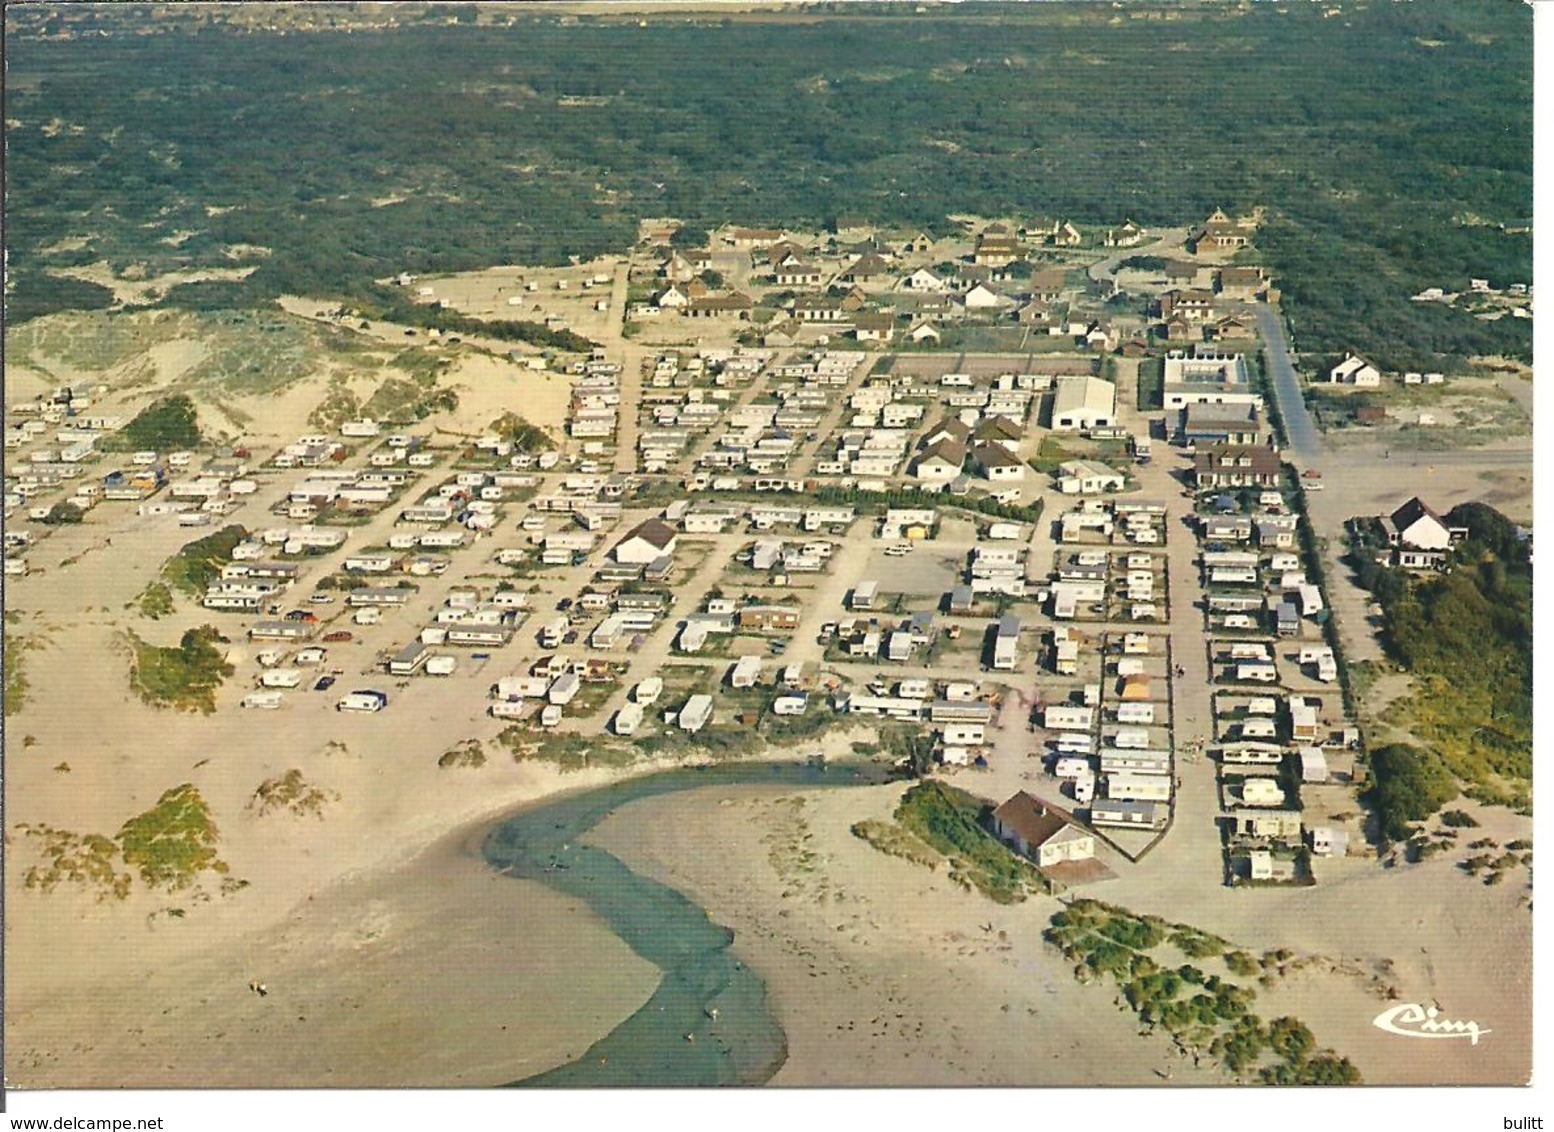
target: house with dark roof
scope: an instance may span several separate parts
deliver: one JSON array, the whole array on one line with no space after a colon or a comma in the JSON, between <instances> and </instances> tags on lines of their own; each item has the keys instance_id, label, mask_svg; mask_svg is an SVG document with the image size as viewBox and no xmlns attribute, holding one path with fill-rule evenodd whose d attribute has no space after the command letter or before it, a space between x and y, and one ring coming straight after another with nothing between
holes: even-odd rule
<instances>
[{"instance_id":1,"label":"house with dark roof","mask_svg":"<svg viewBox=\"0 0 1554 1132\"><path fill-rule=\"evenodd\" d=\"M996 414L980 420L971 433L972 440L979 443L991 443L999 445L1012 452L1016 451L1023 436L1023 430L1020 425L1006 416Z\"/></svg>"},{"instance_id":2,"label":"house with dark roof","mask_svg":"<svg viewBox=\"0 0 1554 1132\"><path fill-rule=\"evenodd\" d=\"M1229 487L1275 487L1280 483L1282 465L1277 449L1261 445L1238 445L1225 444L1212 446L1196 453L1194 463L1195 484L1199 490Z\"/></svg>"},{"instance_id":3,"label":"house with dark roof","mask_svg":"<svg viewBox=\"0 0 1554 1132\"><path fill-rule=\"evenodd\" d=\"M996 808L990 816L994 834L1021 855L1033 861L1041 868L1067 861L1082 861L1095 857L1095 836L1074 823L1070 814L1021 790Z\"/></svg>"},{"instance_id":4,"label":"house with dark roof","mask_svg":"<svg viewBox=\"0 0 1554 1132\"><path fill-rule=\"evenodd\" d=\"M954 478L959 475L965 462L967 450L964 444L952 439L944 438L930 445L918 456L913 468L913 474L917 479L943 482Z\"/></svg>"},{"instance_id":5,"label":"house with dark roof","mask_svg":"<svg viewBox=\"0 0 1554 1132\"><path fill-rule=\"evenodd\" d=\"M1445 565L1451 549L1466 533L1465 528L1450 528L1438 513L1416 495L1389 515L1381 517L1380 523L1393 549L1394 564L1407 569L1439 569Z\"/></svg>"},{"instance_id":6,"label":"house with dark roof","mask_svg":"<svg viewBox=\"0 0 1554 1132\"><path fill-rule=\"evenodd\" d=\"M645 521L627 533L613 549L612 555L616 562L625 564L646 565L663 556L672 556L676 548L678 532L662 520L654 518Z\"/></svg>"},{"instance_id":7,"label":"house with dark roof","mask_svg":"<svg viewBox=\"0 0 1554 1132\"><path fill-rule=\"evenodd\" d=\"M1220 209L1216 209L1205 221L1190 231L1186 245L1189 253L1200 254L1205 252L1232 251L1249 246L1251 241L1251 231L1248 227L1234 222Z\"/></svg>"},{"instance_id":8,"label":"house with dark roof","mask_svg":"<svg viewBox=\"0 0 1554 1132\"><path fill-rule=\"evenodd\" d=\"M971 426L958 417L946 417L924 434L923 441L924 448L929 447L944 439L949 439L964 445L971 439Z\"/></svg>"},{"instance_id":9,"label":"house with dark roof","mask_svg":"<svg viewBox=\"0 0 1554 1132\"><path fill-rule=\"evenodd\" d=\"M974 448L972 455L978 469L987 480L1003 482L1022 480L1026 469L1023 462L1012 452L999 443L981 443Z\"/></svg>"},{"instance_id":10,"label":"house with dark roof","mask_svg":"<svg viewBox=\"0 0 1554 1132\"><path fill-rule=\"evenodd\" d=\"M886 274L890 271L890 266L882 257L871 252L861 256L841 272L839 278L844 282L858 282L870 280Z\"/></svg>"}]
</instances>

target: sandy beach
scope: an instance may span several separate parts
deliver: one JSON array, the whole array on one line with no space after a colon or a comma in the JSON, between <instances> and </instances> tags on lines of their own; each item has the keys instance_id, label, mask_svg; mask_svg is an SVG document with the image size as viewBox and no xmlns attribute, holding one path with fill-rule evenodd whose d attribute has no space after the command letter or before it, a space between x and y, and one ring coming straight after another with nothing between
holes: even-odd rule
<instances>
[{"instance_id":1,"label":"sandy beach","mask_svg":"<svg viewBox=\"0 0 1554 1132\"><path fill-rule=\"evenodd\" d=\"M737 934L735 946L762 975L789 1040L789 1057L774 1085L1160 1085L1165 1070L1174 1084L1224 1085L1232 1079L1207 1062L1196 1072L1161 1035L1141 1036L1132 1012L1116 1007L1110 985L1079 986L1068 962L1039 938L1058 903L1050 897L1002 907L915 864L881 854L849 832L858 819L889 816L901 785L859 790L693 793L636 802L607 819L592 837L636 869L686 892ZM1313 889L1236 893L1206 905L1187 887L1169 884L1166 866L1091 886L1085 895L1200 926L1253 950L1288 948L1298 957L1270 987L1258 987L1257 1011L1265 1020L1291 1014L1309 1025L1319 1042L1354 1060L1369 1084L1524 1083L1531 1074L1531 916L1524 882L1489 888L1465 876L1447 856L1385 872L1373 861L1344 862L1343 874ZM1390 1002L1379 993L1378 972L1399 991L1399 1002L1437 1003L1452 1018L1471 1018L1496 1032L1481 1043L1417 1041L1385 1033L1370 1023ZM1484 810L1485 832L1503 839L1529 834L1530 821Z\"/></svg>"}]
</instances>

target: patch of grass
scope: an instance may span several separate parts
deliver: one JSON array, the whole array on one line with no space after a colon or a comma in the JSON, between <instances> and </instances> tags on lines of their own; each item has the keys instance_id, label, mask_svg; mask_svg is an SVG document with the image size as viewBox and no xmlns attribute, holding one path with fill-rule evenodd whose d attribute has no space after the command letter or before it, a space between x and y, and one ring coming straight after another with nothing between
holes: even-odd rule
<instances>
[{"instance_id":1,"label":"patch of grass","mask_svg":"<svg viewBox=\"0 0 1554 1132\"><path fill-rule=\"evenodd\" d=\"M885 854L901 858L934 870L944 859L943 855L914 834L895 823L876 819L867 819L852 825L851 833Z\"/></svg>"},{"instance_id":2,"label":"patch of grass","mask_svg":"<svg viewBox=\"0 0 1554 1132\"><path fill-rule=\"evenodd\" d=\"M212 714L215 709L214 697L224 678L234 671L216 644L224 639L209 625L185 631L178 647L167 648L148 644L132 634L129 638L132 648L131 686L144 701L154 706Z\"/></svg>"},{"instance_id":3,"label":"patch of grass","mask_svg":"<svg viewBox=\"0 0 1554 1132\"><path fill-rule=\"evenodd\" d=\"M234 549L249 536L249 531L242 525L232 524L187 544L162 567L161 576L168 584L185 593L195 596L203 594L211 584L220 578L223 568L231 562Z\"/></svg>"},{"instance_id":4,"label":"patch of grass","mask_svg":"<svg viewBox=\"0 0 1554 1132\"><path fill-rule=\"evenodd\" d=\"M280 810L287 810L296 815L310 814L322 818L324 806L333 801L338 801L340 796L337 792L328 791L307 782L299 768L292 768L283 775L264 780L256 789L248 807L261 816Z\"/></svg>"},{"instance_id":5,"label":"patch of grass","mask_svg":"<svg viewBox=\"0 0 1554 1132\"><path fill-rule=\"evenodd\" d=\"M202 439L193 402L186 394L178 393L161 398L149 405L118 431L103 438L99 446L106 451L153 450L159 452L196 447Z\"/></svg>"},{"instance_id":6,"label":"patch of grass","mask_svg":"<svg viewBox=\"0 0 1554 1132\"><path fill-rule=\"evenodd\" d=\"M1476 828L1481 824L1464 810L1454 809L1441 812L1440 819L1443 825L1455 828Z\"/></svg>"},{"instance_id":7,"label":"patch of grass","mask_svg":"<svg viewBox=\"0 0 1554 1132\"><path fill-rule=\"evenodd\" d=\"M441 755L438 760L438 766L445 769L452 768L480 768L486 764L487 759L482 743L476 739L469 739L456 744Z\"/></svg>"},{"instance_id":8,"label":"patch of grass","mask_svg":"<svg viewBox=\"0 0 1554 1132\"><path fill-rule=\"evenodd\" d=\"M174 613L174 600L171 589L164 581L153 581L146 588L128 607L136 609L144 616L154 621Z\"/></svg>"},{"instance_id":9,"label":"patch of grass","mask_svg":"<svg viewBox=\"0 0 1554 1132\"><path fill-rule=\"evenodd\" d=\"M624 767L632 765L638 758L638 747L629 742L598 736L588 736L542 731L522 725L513 725L498 735L498 741L508 748L516 762L537 761L554 763L561 771L573 771L593 767Z\"/></svg>"},{"instance_id":10,"label":"patch of grass","mask_svg":"<svg viewBox=\"0 0 1554 1132\"><path fill-rule=\"evenodd\" d=\"M1012 903L1049 890L1045 880L1033 865L1014 854L983 828L981 822L986 803L970 794L931 780L916 784L904 794L895 815L898 824L950 860L950 876L968 887L974 887L998 903Z\"/></svg>"},{"instance_id":11,"label":"patch of grass","mask_svg":"<svg viewBox=\"0 0 1554 1132\"><path fill-rule=\"evenodd\" d=\"M28 684L23 668L22 655L27 645L21 637L8 632L3 643L4 711L5 716L14 716L25 704L28 688Z\"/></svg>"},{"instance_id":12,"label":"patch of grass","mask_svg":"<svg viewBox=\"0 0 1554 1132\"><path fill-rule=\"evenodd\" d=\"M1075 975L1083 982L1109 974L1121 988L1121 997L1147 1027L1163 1027L1197 1059L1204 1051L1237 1076L1252 1074L1265 1083L1358 1083L1361 1077L1353 1065L1330 1050L1317 1050L1314 1036L1296 1018L1283 1017L1266 1026L1254 1012L1256 990L1228 982L1186 963L1172 971L1160 968L1147 953L1162 942L1206 952L1215 936L1185 924L1173 924L1092 900L1076 900L1052 916L1042 938L1076 963ZM1236 949L1223 952L1226 963L1239 974L1255 975L1260 963L1246 952ZM1265 1060L1271 1052L1276 1059L1270 1064Z\"/></svg>"},{"instance_id":13,"label":"patch of grass","mask_svg":"<svg viewBox=\"0 0 1554 1132\"><path fill-rule=\"evenodd\" d=\"M210 871L226 876L229 866L217 856L218 831L210 815L209 807L193 784L184 783L165 792L152 808L126 822L116 836L125 862L148 886L172 891L190 887L201 872Z\"/></svg>"},{"instance_id":14,"label":"patch of grass","mask_svg":"<svg viewBox=\"0 0 1554 1132\"><path fill-rule=\"evenodd\" d=\"M120 855L119 846L111 839L98 834L80 834L42 824L17 823L16 830L30 841L36 842L42 861L29 867L23 874L25 887L49 893L64 882L97 889L100 900L111 894L123 899L129 892L134 877L116 868Z\"/></svg>"}]
</instances>

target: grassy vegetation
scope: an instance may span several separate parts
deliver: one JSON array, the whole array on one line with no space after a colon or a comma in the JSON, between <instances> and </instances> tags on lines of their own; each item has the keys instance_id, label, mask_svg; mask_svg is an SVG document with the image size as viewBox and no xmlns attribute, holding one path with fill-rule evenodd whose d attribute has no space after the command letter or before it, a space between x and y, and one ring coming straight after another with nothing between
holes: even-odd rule
<instances>
[{"instance_id":1,"label":"grassy vegetation","mask_svg":"<svg viewBox=\"0 0 1554 1132\"><path fill-rule=\"evenodd\" d=\"M483 745L478 739L467 739L452 746L439 757L437 765L441 768L462 768L477 769L484 766L487 760Z\"/></svg>"},{"instance_id":2,"label":"grassy vegetation","mask_svg":"<svg viewBox=\"0 0 1554 1132\"><path fill-rule=\"evenodd\" d=\"M217 856L218 831L211 817L207 803L193 784L185 783L166 791L152 808L126 822L118 833L117 838L125 865L137 873L148 886L172 891L187 888L206 870L226 877L230 868Z\"/></svg>"},{"instance_id":3,"label":"grassy vegetation","mask_svg":"<svg viewBox=\"0 0 1554 1132\"><path fill-rule=\"evenodd\" d=\"M153 581L127 607L136 609L145 617L154 620L171 615L174 611L174 598L171 590L165 582Z\"/></svg>"},{"instance_id":4,"label":"grassy vegetation","mask_svg":"<svg viewBox=\"0 0 1554 1132\"><path fill-rule=\"evenodd\" d=\"M1423 821L1445 804L1458 796L1458 785L1443 759L1435 751L1404 744L1391 744L1369 752L1369 764L1375 781L1371 793L1371 800L1377 810L1383 834L1391 840L1405 840L1414 832L1413 823Z\"/></svg>"},{"instance_id":5,"label":"grassy vegetation","mask_svg":"<svg viewBox=\"0 0 1554 1132\"><path fill-rule=\"evenodd\" d=\"M307 814L322 817L324 807L331 802L339 800L339 794L308 783L299 768L292 768L282 775L266 779L257 787L249 805L260 817L283 809L299 816Z\"/></svg>"},{"instance_id":6,"label":"grassy vegetation","mask_svg":"<svg viewBox=\"0 0 1554 1132\"><path fill-rule=\"evenodd\" d=\"M8 631L0 648L3 652L4 686L4 716L11 717L20 711L26 701L28 685L23 666L23 653L27 646L24 639Z\"/></svg>"},{"instance_id":7,"label":"grassy vegetation","mask_svg":"<svg viewBox=\"0 0 1554 1132\"><path fill-rule=\"evenodd\" d=\"M1449 5L1371 5L1328 21L1318 6L1135 5L1119 14L1068 3L920 12L869 5L811 20L588 17L524 11L446 26L437 9L400 15L401 28L370 34L249 34L215 8L159 15L104 6L15 10L8 31L10 158L21 193L10 202L15 294L7 297L10 318L108 301L103 291L49 277L46 271L103 258L117 271L256 265L247 280L176 286L169 301L192 308L241 307L280 293L381 297L367 281L395 271L454 271L495 262L559 263L628 244L640 216L678 215L704 231L726 221L814 225L845 211L882 223L949 230L946 213L1023 214L1034 208L1098 226L1130 214L1150 227L1263 204L1269 211L1257 243L1271 263L1302 349L1357 348L1396 369L1428 354L1529 353L1529 325L1407 300L1420 287L1530 278L1531 20L1523 6L1467 0ZM1198 99L1204 59L1228 59L1221 97ZM1366 83L1314 88L1315 73L1366 74ZM127 89L134 78L136 100L102 99L103 89ZM242 144L210 145L242 120ZM1149 108L1180 103L1192 114L1152 114ZM97 186L116 186L111 210Z\"/></svg>"},{"instance_id":8,"label":"grassy vegetation","mask_svg":"<svg viewBox=\"0 0 1554 1132\"><path fill-rule=\"evenodd\" d=\"M201 439L194 404L187 395L179 393L161 398L146 407L121 429L103 438L99 446L106 451L153 450L159 452L196 447Z\"/></svg>"},{"instance_id":9,"label":"grassy vegetation","mask_svg":"<svg viewBox=\"0 0 1554 1132\"><path fill-rule=\"evenodd\" d=\"M14 828L34 846L41 860L26 869L22 876L26 887L49 893L63 882L95 889L100 899L112 894L122 899L129 894L134 876L117 868L121 858L120 846L112 839L99 834L82 834L41 824L19 823Z\"/></svg>"},{"instance_id":10,"label":"grassy vegetation","mask_svg":"<svg viewBox=\"0 0 1554 1132\"><path fill-rule=\"evenodd\" d=\"M250 535L243 525L233 524L187 544L163 566L161 573L165 583L191 596L198 596L204 593L212 583L219 579L223 568L231 562L234 548ZM140 598L143 608L149 591ZM153 604L161 600L153 597Z\"/></svg>"},{"instance_id":11,"label":"grassy vegetation","mask_svg":"<svg viewBox=\"0 0 1554 1132\"><path fill-rule=\"evenodd\" d=\"M129 638L133 653L130 685L144 701L154 706L212 713L215 709L214 696L225 678L235 670L226 661L218 643L224 640L215 628L207 626L186 630L178 647L163 647L150 644L131 634Z\"/></svg>"},{"instance_id":12,"label":"grassy vegetation","mask_svg":"<svg viewBox=\"0 0 1554 1132\"><path fill-rule=\"evenodd\" d=\"M583 736L557 732L541 731L520 725L512 725L498 736L498 741L509 749L515 761L537 761L553 763L563 772L592 768L631 766L638 758L638 747L627 740L601 736ZM470 765L454 763L444 764L439 759L439 765Z\"/></svg>"},{"instance_id":13,"label":"grassy vegetation","mask_svg":"<svg viewBox=\"0 0 1554 1132\"><path fill-rule=\"evenodd\" d=\"M1049 890L1047 885L1035 867L1009 850L981 825L988 804L973 795L935 781L923 781L906 791L894 816L900 827L949 859L950 877L967 887L973 887L998 903L1012 903Z\"/></svg>"},{"instance_id":14,"label":"grassy vegetation","mask_svg":"<svg viewBox=\"0 0 1554 1132\"><path fill-rule=\"evenodd\" d=\"M1371 555L1375 540L1363 523L1352 526L1353 562L1360 583L1370 589L1383 609L1383 643L1390 657L1415 677L1411 694L1394 702L1386 718L1429 747L1474 798L1529 809L1532 768L1532 576L1529 550L1508 520L1486 504L1459 505L1445 517L1447 525L1467 527L1469 535L1452 555L1449 573L1418 576L1376 565Z\"/></svg>"},{"instance_id":15,"label":"grassy vegetation","mask_svg":"<svg viewBox=\"0 0 1554 1132\"><path fill-rule=\"evenodd\" d=\"M1295 1018L1282 1017L1265 1024L1253 1010L1257 992L1189 963L1173 967L1149 953L1167 942L1200 959L1213 954L1209 946L1224 947L1226 942L1191 926L1140 915L1095 900L1076 900L1053 915L1042 937L1076 963L1076 976L1085 981L1108 976L1118 985L1123 999L1147 1027L1163 1027L1197 1058L1206 1053L1238 1077L1268 1084L1359 1084L1360 1072L1345 1058L1317 1047L1313 1034ZM1261 966L1246 952L1228 951L1223 957L1236 974L1255 975Z\"/></svg>"},{"instance_id":16,"label":"grassy vegetation","mask_svg":"<svg viewBox=\"0 0 1554 1132\"><path fill-rule=\"evenodd\" d=\"M1141 411L1164 409L1163 392L1163 360L1159 358L1147 357L1139 359L1137 374L1137 404Z\"/></svg>"},{"instance_id":17,"label":"grassy vegetation","mask_svg":"<svg viewBox=\"0 0 1554 1132\"><path fill-rule=\"evenodd\" d=\"M172 892L192 887L208 872L220 877L223 894L245 887L247 882L231 877L228 865L217 856L218 832L203 797L193 785L185 783L164 792L153 807L129 819L113 837L97 833L80 833L40 824L18 823L15 830L33 844L40 859L23 873L26 888L50 892L64 882L96 890L99 899L128 896L137 876L147 887Z\"/></svg>"},{"instance_id":18,"label":"grassy vegetation","mask_svg":"<svg viewBox=\"0 0 1554 1132\"><path fill-rule=\"evenodd\" d=\"M896 823L877 819L867 819L854 824L851 828L852 834L888 855L895 856L934 870L945 860L944 856L920 838Z\"/></svg>"}]
</instances>

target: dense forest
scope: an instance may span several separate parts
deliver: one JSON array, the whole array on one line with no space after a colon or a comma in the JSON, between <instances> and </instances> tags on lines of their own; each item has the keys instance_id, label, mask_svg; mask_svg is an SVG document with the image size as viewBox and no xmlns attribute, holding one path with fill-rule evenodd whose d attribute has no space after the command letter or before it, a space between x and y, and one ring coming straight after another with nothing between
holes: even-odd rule
<instances>
[{"instance_id":1,"label":"dense forest","mask_svg":"<svg viewBox=\"0 0 1554 1132\"><path fill-rule=\"evenodd\" d=\"M1281 286L1301 350L1367 349L1383 365L1419 364L1429 354L1530 353L1530 327L1520 320L1490 321L1407 297L1426 286L1463 287L1472 275L1500 284L1531 280L1531 11L1505 0L1344 5L1339 19L1307 3L1185 6L1064 4L808 8L776 18L574 16L503 8L500 28L467 7L388 28L279 35L232 26L212 8L7 8L10 312L14 319L69 305L107 305L106 291L50 279L42 271L104 261L153 273L211 265L258 264L247 280L185 284L164 301L206 307L249 304L283 292L368 299L367 281L397 272L464 269L496 262L559 262L626 246L641 216L675 216L708 228L726 222L818 225L841 214L942 229L947 214L1065 216L1081 224L1179 224L1223 207L1267 210L1259 243Z\"/></svg>"}]
</instances>

